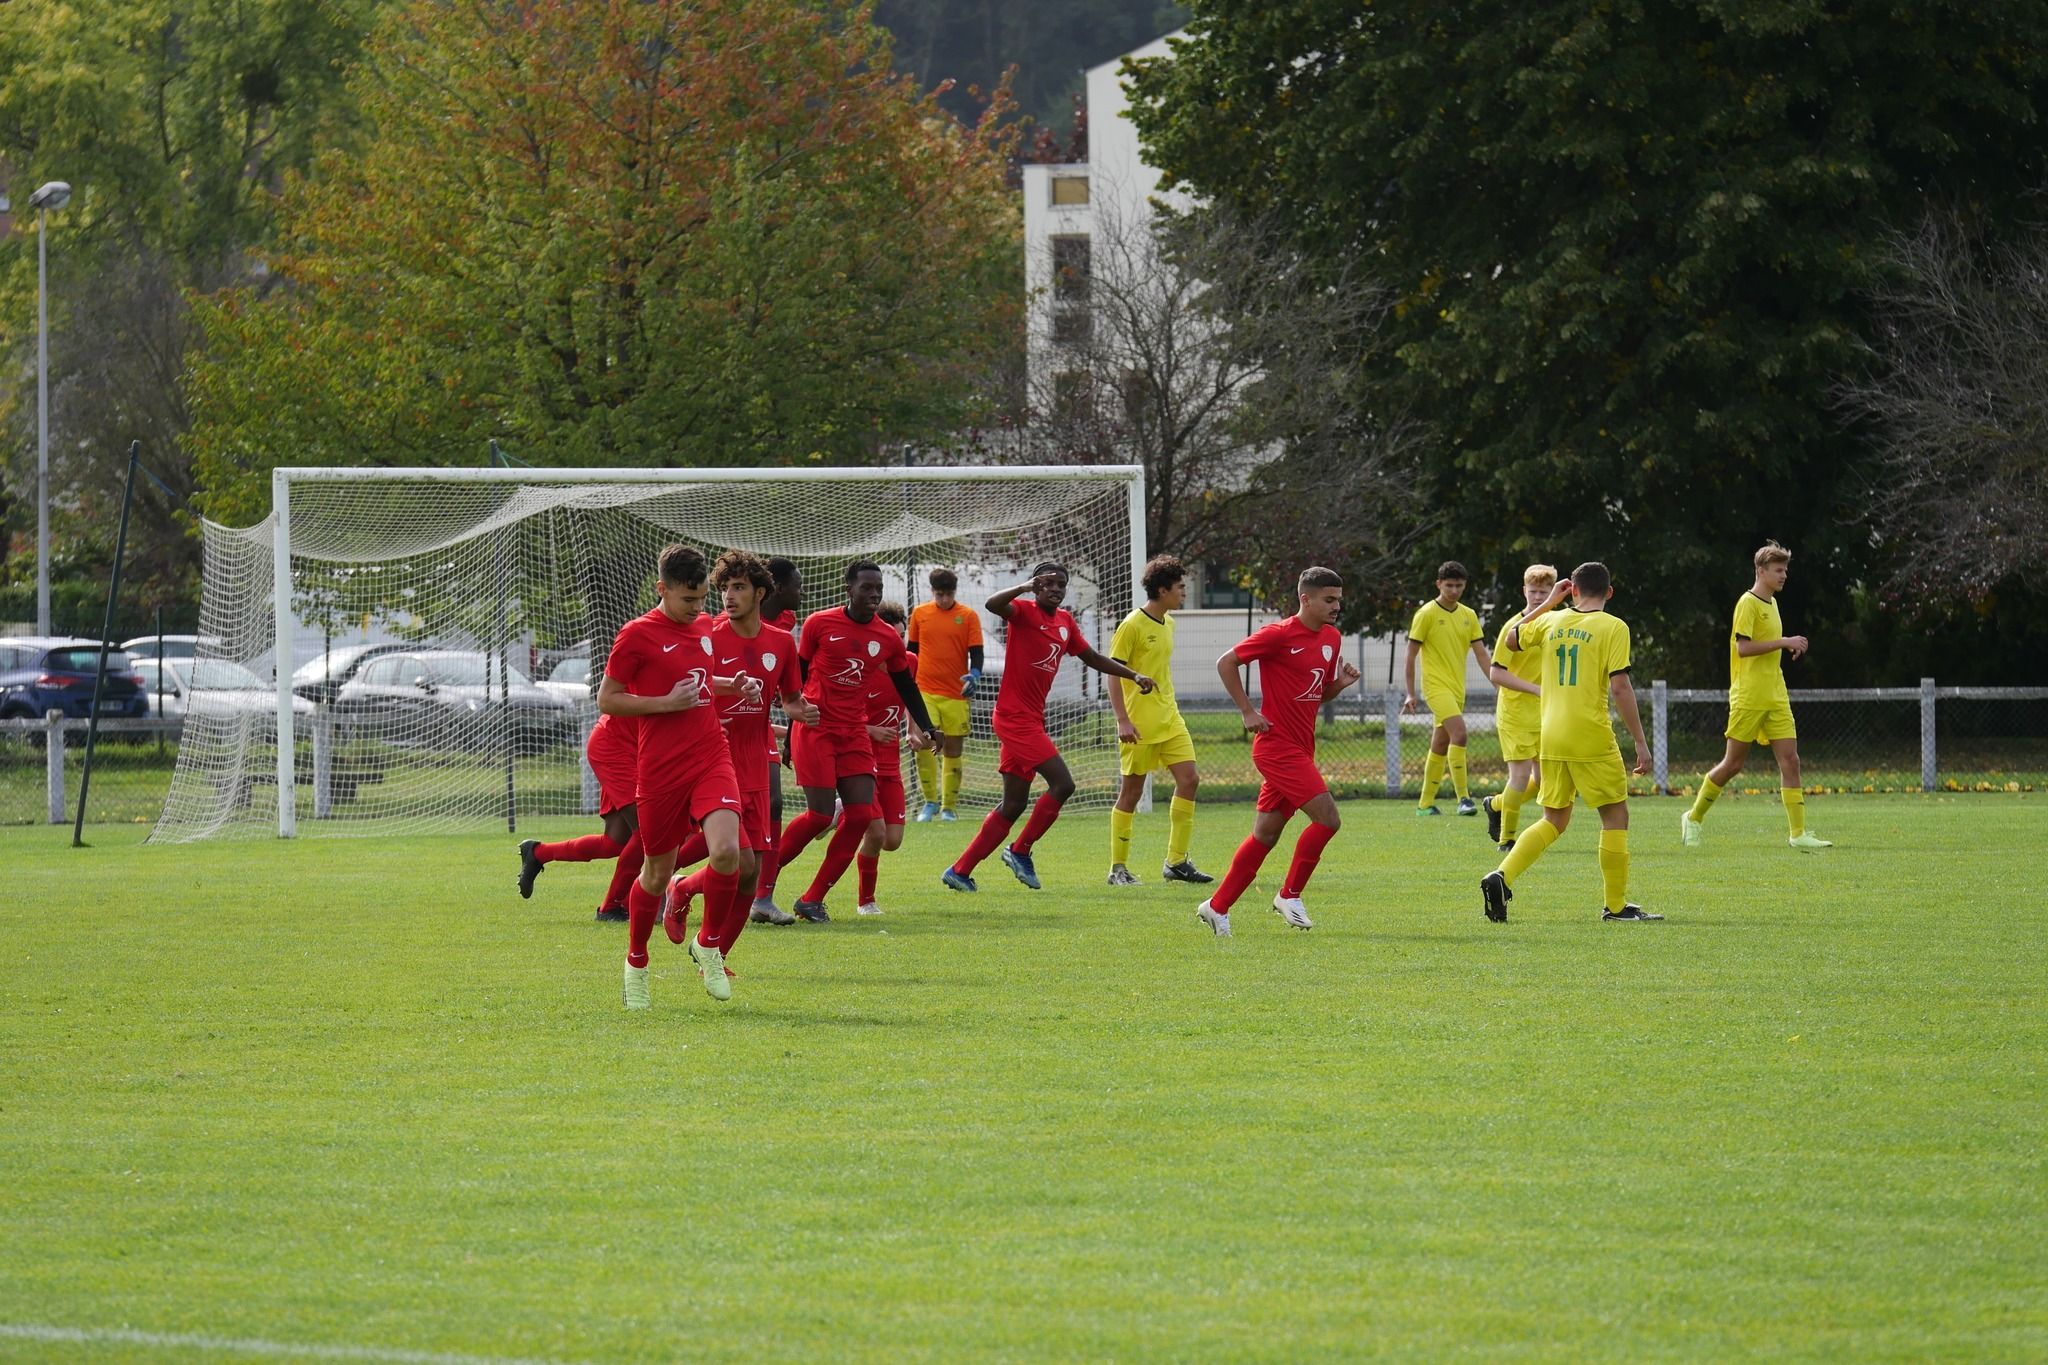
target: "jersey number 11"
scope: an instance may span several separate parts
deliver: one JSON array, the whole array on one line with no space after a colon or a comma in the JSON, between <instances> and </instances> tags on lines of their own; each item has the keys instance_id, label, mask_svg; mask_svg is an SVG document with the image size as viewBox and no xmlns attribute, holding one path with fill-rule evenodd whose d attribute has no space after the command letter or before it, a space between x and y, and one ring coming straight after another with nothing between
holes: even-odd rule
<instances>
[{"instance_id":1,"label":"jersey number 11","mask_svg":"<svg viewBox=\"0 0 2048 1365\"><path fill-rule=\"evenodd\" d=\"M1578 646L1574 644L1569 646L1559 645L1556 651L1559 675L1558 681L1560 686L1572 686L1578 683ZM1567 665L1569 665L1569 676L1567 676Z\"/></svg>"}]
</instances>

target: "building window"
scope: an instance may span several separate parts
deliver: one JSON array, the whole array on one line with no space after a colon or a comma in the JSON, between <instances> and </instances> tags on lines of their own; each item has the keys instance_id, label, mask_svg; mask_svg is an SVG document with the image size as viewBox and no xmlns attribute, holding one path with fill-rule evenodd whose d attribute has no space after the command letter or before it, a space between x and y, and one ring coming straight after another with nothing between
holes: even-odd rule
<instances>
[{"instance_id":1,"label":"building window","mask_svg":"<svg viewBox=\"0 0 2048 1365\"><path fill-rule=\"evenodd\" d=\"M1091 240L1086 234L1074 235L1058 235L1051 238L1054 298L1062 302L1084 302L1088 299L1092 268Z\"/></svg>"},{"instance_id":2,"label":"building window","mask_svg":"<svg viewBox=\"0 0 2048 1365\"><path fill-rule=\"evenodd\" d=\"M1230 570L1219 564L1204 564L1202 573L1199 606L1205 609L1227 609L1243 610L1253 606L1253 597L1250 589L1239 586Z\"/></svg>"},{"instance_id":3,"label":"building window","mask_svg":"<svg viewBox=\"0 0 2048 1365\"><path fill-rule=\"evenodd\" d=\"M1086 345L1092 338L1092 315L1085 306L1057 307L1052 316L1052 336L1055 344L1074 346Z\"/></svg>"},{"instance_id":4,"label":"building window","mask_svg":"<svg viewBox=\"0 0 2048 1365\"><path fill-rule=\"evenodd\" d=\"M1051 203L1055 206L1086 206L1089 202L1089 179L1085 176L1055 176L1050 178Z\"/></svg>"}]
</instances>

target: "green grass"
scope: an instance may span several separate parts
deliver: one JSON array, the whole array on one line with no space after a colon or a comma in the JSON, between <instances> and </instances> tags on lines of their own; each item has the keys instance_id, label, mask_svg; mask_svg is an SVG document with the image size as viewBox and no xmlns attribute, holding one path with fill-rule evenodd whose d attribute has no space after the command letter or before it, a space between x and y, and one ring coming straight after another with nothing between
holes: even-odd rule
<instances>
[{"instance_id":1,"label":"green grass","mask_svg":"<svg viewBox=\"0 0 2048 1365\"><path fill-rule=\"evenodd\" d=\"M1048 890L1032 896L991 863L974 898L940 891L935 878L972 826L918 826L884 868L885 918L815 927L747 932L732 1004L709 1002L680 952L656 934L653 1011L629 1018L617 1005L623 928L588 921L606 869L554 867L521 903L505 835L141 848L139 830L99 831L81 852L59 831L8 831L0 966L0 1328L22 1324L597 1361L718 1358L1856 1357L2040 1359L2047 1355L2047 905L2036 875L2045 797L1812 798L1812 823L1840 846L1807 858L1787 851L1775 801L1724 797L1700 851L1675 848L1676 802L1638 802L1634 891L1666 924L1601 925L1590 812L1522 883L1507 927L1481 920L1475 881L1494 861L1472 820L1418 821L1397 803L1354 803L1308 897L1319 927L1293 934L1264 909L1284 846L1223 944L1193 924L1194 894L1156 884L1162 817L1139 821L1141 887L1112 897L1101 884L1104 818L1076 813L1040 849ZM0 1334L0 1359L191 1361L206 1353L125 1343L38 1343ZM1249 812L1219 805L1198 826L1197 859L1220 872Z\"/></svg>"}]
</instances>

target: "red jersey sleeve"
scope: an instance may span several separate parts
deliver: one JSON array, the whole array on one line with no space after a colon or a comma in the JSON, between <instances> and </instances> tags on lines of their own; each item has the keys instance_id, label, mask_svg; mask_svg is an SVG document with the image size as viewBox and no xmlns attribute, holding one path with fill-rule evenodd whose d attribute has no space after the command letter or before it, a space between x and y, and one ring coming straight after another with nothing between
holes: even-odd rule
<instances>
[{"instance_id":1,"label":"red jersey sleeve","mask_svg":"<svg viewBox=\"0 0 2048 1365\"><path fill-rule=\"evenodd\" d=\"M1286 621L1271 624L1258 630L1237 645L1234 652L1240 663L1249 663L1270 657L1277 651Z\"/></svg>"},{"instance_id":2,"label":"red jersey sleeve","mask_svg":"<svg viewBox=\"0 0 2048 1365\"><path fill-rule=\"evenodd\" d=\"M771 691L774 696L782 696L802 692L803 680L794 650L779 651L781 655L775 676L771 681Z\"/></svg>"},{"instance_id":3,"label":"red jersey sleeve","mask_svg":"<svg viewBox=\"0 0 2048 1365\"><path fill-rule=\"evenodd\" d=\"M1069 613L1062 610L1060 617L1068 628L1068 632L1063 642L1065 651L1069 655L1076 655L1091 647L1075 618Z\"/></svg>"},{"instance_id":4,"label":"red jersey sleeve","mask_svg":"<svg viewBox=\"0 0 2048 1365\"><path fill-rule=\"evenodd\" d=\"M885 645L885 665L887 670L893 672L908 672L915 668L916 660L910 653L903 640L895 636L894 630L887 631L889 638Z\"/></svg>"},{"instance_id":5,"label":"red jersey sleeve","mask_svg":"<svg viewBox=\"0 0 2048 1365\"><path fill-rule=\"evenodd\" d=\"M643 632L634 630L630 621L615 637L606 659L604 673L632 692L634 680L644 660L644 652L636 647Z\"/></svg>"}]
</instances>

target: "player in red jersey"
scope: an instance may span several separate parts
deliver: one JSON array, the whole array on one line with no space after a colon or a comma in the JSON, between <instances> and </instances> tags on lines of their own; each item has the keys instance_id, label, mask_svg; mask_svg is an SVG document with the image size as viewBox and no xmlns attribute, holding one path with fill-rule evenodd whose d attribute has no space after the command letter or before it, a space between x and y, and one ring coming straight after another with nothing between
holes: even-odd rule
<instances>
[{"instance_id":1,"label":"player in red jersey","mask_svg":"<svg viewBox=\"0 0 2048 1365\"><path fill-rule=\"evenodd\" d=\"M715 667L719 673L759 680L762 691L757 699L741 694L719 697L718 708L742 797L741 823L746 842L758 861L770 843L769 774L779 763L748 758L772 753L773 742L768 707L770 698L778 699L791 719L815 720L815 712L802 696L795 641L788 631L763 622L759 608L774 586L762 560L744 551L729 550L716 561L711 572L712 584L721 594L725 609L710 625ZM673 881L662 919L671 942L683 943L689 903L707 890L715 874L702 867ZM677 854L678 866L696 862L709 851L702 834L692 837ZM720 943L721 950L730 954L731 943Z\"/></svg>"},{"instance_id":2,"label":"player in red jersey","mask_svg":"<svg viewBox=\"0 0 2048 1365\"><path fill-rule=\"evenodd\" d=\"M769 846L759 854L760 869L750 914L753 921L781 925L794 924L796 918L776 905L773 895L780 867L780 838L784 811L782 770L788 756L787 737L780 741L771 740L768 751L769 813ZM772 582L772 590L758 607L764 623L789 632L794 637L797 633L803 581L797 565L788 558L776 556L765 560Z\"/></svg>"},{"instance_id":3,"label":"player in red jersey","mask_svg":"<svg viewBox=\"0 0 2048 1365\"><path fill-rule=\"evenodd\" d=\"M1216 669L1253 739L1252 756L1262 780L1250 836L1240 845L1216 892L1198 907L1196 916L1218 936L1230 936L1229 909L1250 885L1296 809L1307 813L1311 823L1301 833L1274 908L1290 926L1305 930L1313 927L1301 897L1324 848L1341 826L1337 807L1314 760L1316 715L1324 704L1358 681L1361 674L1342 654L1341 637L1334 624L1342 605L1342 578L1333 570L1313 566L1299 575L1297 615L1260 629L1219 658ZM1238 669L1257 660L1260 668L1261 709L1254 713Z\"/></svg>"},{"instance_id":4,"label":"player in red jersey","mask_svg":"<svg viewBox=\"0 0 2048 1365\"><path fill-rule=\"evenodd\" d=\"M992 719L1000 745L998 768L1003 780L1003 799L986 817L968 848L942 875L942 884L955 890L974 891L973 869L1000 845L1024 810L1035 774L1044 776L1048 790L1039 798L1021 836L1002 851L1002 859L1021 883L1034 890L1041 888L1030 851L1058 817L1059 811L1074 789L1073 778L1044 726L1046 699L1063 659L1071 654L1096 671L1133 681L1144 694L1153 691L1153 680L1094 650L1083 637L1077 622L1062 606L1070 577L1063 566L1048 561L1035 567L1028 582L998 593L986 602L986 609L1007 623L1005 662Z\"/></svg>"},{"instance_id":5,"label":"player in red jersey","mask_svg":"<svg viewBox=\"0 0 2048 1365\"><path fill-rule=\"evenodd\" d=\"M859 892L856 911L863 916L882 914L877 898L881 854L900 849L906 824L907 796L901 765L901 740L905 709L892 684L879 674L870 678L867 694L867 728L875 758L877 819L872 821L855 858ZM903 634L908 621L902 605L884 600L877 609L877 617Z\"/></svg>"},{"instance_id":6,"label":"player in red jersey","mask_svg":"<svg viewBox=\"0 0 2048 1365\"><path fill-rule=\"evenodd\" d=\"M885 676L909 715L908 740L914 749L928 747L931 722L914 681L914 662L897 630L876 617L883 591L881 569L871 561L854 561L845 569L846 605L806 616L797 648L806 676L805 697L819 712L817 723L792 726L793 767L808 806L783 829L780 846L784 862L795 857L810 840L833 826L835 797L843 809L817 876L793 912L810 923L830 920L823 899L854 858L871 822L877 818L875 760L867 727L869 682L878 674Z\"/></svg>"},{"instance_id":7,"label":"player in red jersey","mask_svg":"<svg viewBox=\"0 0 2048 1365\"><path fill-rule=\"evenodd\" d=\"M518 885L522 898L531 898L534 881L548 863L616 858L613 878L594 918L601 921L624 922L630 917L626 906L627 889L643 862L634 807L637 772L637 721L630 717L600 715L586 742L586 757L599 785L603 833L550 843L527 839L518 846L522 865Z\"/></svg>"},{"instance_id":8,"label":"player in red jersey","mask_svg":"<svg viewBox=\"0 0 2048 1365\"><path fill-rule=\"evenodd\" d=\"M659 914L678 848L694 825L704 833L713 878L707 888L703 931L689 946L710 995L723 1001L731 995L722 952L745 923L742 876L751 877L756 863L745 847L740 818L743 803L713 696L734 693L760 699L759 679L716 674L708 621L701 619L708 567L698 550L673 543L662 550L658 559L657 607L620 627L607 658L597 703L604 714L639 717L636 805L644 855L640 876L628 892L629 946L624 972L624 1000L628 1009L648 1008L647 943Z\"/></svg>"}]
</instances>

